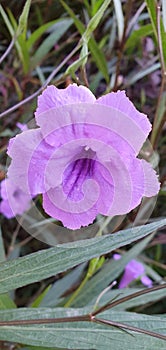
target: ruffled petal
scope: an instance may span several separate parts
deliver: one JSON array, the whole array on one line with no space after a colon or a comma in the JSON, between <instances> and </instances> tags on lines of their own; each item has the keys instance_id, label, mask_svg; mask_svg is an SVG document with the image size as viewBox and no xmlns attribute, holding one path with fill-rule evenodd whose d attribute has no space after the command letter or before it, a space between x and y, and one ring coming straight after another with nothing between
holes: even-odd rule
<instances>
[{"instance_id":1,"label":"ruffled petal","mask_svg":"<svg viewBox=\"0 0 166 350\"><path fill-rule=\"evenodd\" d=\"M151 128L150 124L146 116L138 112L123 92L112 93L102 97L95 104L95 96L86 88L74 84L61 91L53 86L48 87L38 99L38 107L36 113L36 121L40 128L24 132L11 140L8 151L12 159L9 169L8 176L27 193L35 194L42 193L44 210L53 217L62 221L65 226L74 229L87 225L93 222L98 213L110 216L127 213L139 204L143 196L151 196L157 193L159 189L158 179L150 165L136 157Z\"/></svg>"},{"instance_id":2,"label":"ruffled petal","mask_svg":"<svg viewBox=\"0 0 166 350\"><path fill-rule=\"evenodd\" d=\"M41 127L41 131L46 141L51 145L57 147L57 143L63 145L64 139L73 138L71 139L80 138L91 138L91 137L103 139L106 134L105 143L111 143L111 137L110 133L114 133L122 139L124 144L128 145L127 152L133 152L136 156L145 140L145 134L135 121L126 115L121 111L111 107L95 103L96 104L80 103L81 104L68 105L53 109L52 109L37 116L37 124ZM58 133L62 137L60 142L60 137L55 137ZM95 128L97 129L98 126L98 133L95 135ZM118 147L119 141L116 137L116 143ZM121 147L122 153L123 151L123 147Z\"/></svg>"},{"instance_id":3,"label":"ruffled petal","mask_svg":"<svg viewBox=\"0 0 166 350\"><path fill-rule=\"evenodd\" d=\"M160 188L160 184L158 180L158 177L155 171L152 167L152 165L144 160L142 160L141 163L143 169L144 175L144 185L145 183L144 190L144 196L147 197L151 197L157 195L157 192L158 194Z\"/></svg>"},{"instance_id":4,"label":"ruffled petal","mask_svg":"<svg viewBox=\"0 0 166 350\"><path fill-rule=\"evenodd\" d=\"M46 212L52 217L56 218L58 220L62 221L63 225L71 229L77 229L82 226L86 226L93 222L97 214L97 211L95 205L99 196L99 189L97 185L94 181L89 179L84 183L83 188L84 197L79 201L73 201L69 200L62 190L62 186L49 190L47 193L43 194L43 207ZM88 195L91 191L91 196Z\"/></svg>"},{"instance_id":5,"label":"ruffled petal","mask_svg":"<svg viewBox=\"0 0 166 350\"><path fill-rule=\"evenodd\" d=\"M96 102L96 103L109 106L120 111L133 121L135 121L136 124L141 131L144 136L143 140L141 139L142 144L139 145L139 151L143 143L146 139L151 129L151 125L146 115L138 111L133 104L128 98L125 93L125 91L118 91L116 92L112 92L99 98ZM128 130L128 134L132 131ZM127 124L125 128L128 128Z\"/></svg>"},{"instance_id":6,"label":"ruffled petal","mask_svg":"<svg viewBox=\"0 0 166 350\"><path fill-rule=\"evenodd\" d=\"M35 115L37 116L36 117L40 114L50 109L59 107L59 106L63 105L79 103L85 102L94 103L96 99L95 97L89 89L83 86L77 86L76 84L72 84L67 87L67 88L63 89L59 89L57 88L53 85L47 87L42 94L38 98L38 106Z\"/></svg>"},{"instance_id":7,"label":"ruffled petal","mask_svg":"<svg viewBox=\"0 0 166 350\"><path fill-rule=\"evenodd\" d=\"M41 134L40 129L35 129L26 131L18 135L14 138L10 142L8 150L8 154L12 159L10 166L8 170L8 177L12 180L16 187L17 186L24 192L28 194L29 193L34 196L36 194L45 192L47 188L48 189L45 176L45 168L48 161L53 151L52 147L45 142Z\"/></svg>"}]
</instances>

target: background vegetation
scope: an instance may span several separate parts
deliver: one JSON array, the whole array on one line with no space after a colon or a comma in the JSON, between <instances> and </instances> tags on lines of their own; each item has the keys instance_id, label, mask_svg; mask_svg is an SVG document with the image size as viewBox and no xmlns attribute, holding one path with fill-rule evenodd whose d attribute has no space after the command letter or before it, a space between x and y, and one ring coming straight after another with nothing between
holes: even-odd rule
<instances>
[{"instance_id":1,"label":"background vegetation","mask_svg":"<svg viewBox=\"0 0 166 350\"><path fill-rule=\"evenodd\" d=\"M60 233L54 238L47 217L43 223L44 241L33 238L41 225L33 222L35 232L31 237L16 219L8 220L1 215L0 273L0 349L45 349L49 348L76 349L165 349L165 341L156 337L102 324L79 319L79 315L84 315L93 311L99 296L99 306L103 305L111 300L117 300L123 296L127 296L127 300L102 314L101 318L123 323L166 335L166 310L165 289L163 288L130 300L130 294L143 290L143 286L139 279L132 282L130 286L121 292L117 287L126 265L130 260L135 259L143 263L146 272L155 285L163 286L166 274L166 237L164 228L166 208L166 75L166 1L148 0L144 1L124 0L82 0L74 1L52 0L2 1L0 5L0 119L0 180L4 178L7 170L6 159L6 150L9 139L19 132L16 122L26 124L32 120L36 105L36 97L49 83L62 88L73 82L87 86L98 97L107 92L125 89L128 96L140 111L147 114L153 125L149 143L145 144L141 153L159 172L161 188L154 207L154 202L144 201L141 208L137 208L124 218L107 218L101 223L97 217L95 231L89 230L88 237L79 235L78 230L67 237ZM1 325L1 321L44 319L78 316L76 322L41 324L5 323ZM117 285L102 296L102 292L116 279ZM123 257L115 262L112 257L114 252L120 253ZM132 226L144 224L146 216L150 224L136 229ZM47 242L47 237L51 237L53 248ZM153 209L152 217L147 216Z\"/></svg>"}]
</instances>

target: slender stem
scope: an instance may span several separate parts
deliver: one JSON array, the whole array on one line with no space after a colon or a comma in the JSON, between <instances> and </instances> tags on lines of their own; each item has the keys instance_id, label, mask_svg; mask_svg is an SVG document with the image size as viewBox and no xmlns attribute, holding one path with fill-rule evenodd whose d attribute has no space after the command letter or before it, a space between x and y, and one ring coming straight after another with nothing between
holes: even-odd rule
<instances>
[{"instance_id":1,"label":"slender stem","mask_svg":"<svg viewBox=\"0 0 166 350\"><path fill-rule=\"evenodd\" d=\"M110 284L112 285L110 285L103 290L99 295L96 300L95 304L93 308L94 310L97 309L99 302L104 294L111 290L113 286L114 287L117 283L117 281L114 281ZM118 297L117 295L114 299Z\"/></svg>"},{"instance_id":2,"label":"slender stem","mask_svg":"<svg viewBox=\"0 0 166 350\"><path fill-rule=\"evenodd\" d=\"M166 288L166 284L164 285L147 289L143 291L141 291L120 299L109 304L110 305L107 304L103 307L102 307L96 312L89 314L68 317L39 319L27 320L20 320L4 321L0 321L0 326L11 326L22 325L43 324L53 324L57 323L74 322L92 322L101 324L105 324L109 326L117 327L123 329L129 330L143 334L146 334L150 336L164 340L166 340L166 336L158 333L149 331L141 328L139 328L121 323L103 319L101 318L96 318L95 315L96 315L107 309L125 301L147 293L161 289Z\"/></svg>"},{"instance_id":3,"label":"slender stem","mask_svg":"<svg viewBox=\"0 0 166 350\"><path fill-rule=\"evenodd\" d=\"M87 282L92 276L94 272L96 272L95 266L93 272L92 270L90 264L87 272L86 275L83 280L80 284L79 286L72 295L69 299L65 305L65 307L69 307L80 292ZM104 221L104 222L98 231L96 235L96 237L101 236L102 234L103 229L107 226L110 221L111 221L112 217L107 217ZM99 258L94 258L90 261L97 260L98 262Z\"/></svg>"},{"instance_id":4,"label":"slender stem","mask_svg":"<svg viewBox=\"0 0 166 350\"><path fill-rule=\"evenodd\" d=\"M164 264L149 258L145 256L142 256L141 254L141 259L144 261L159 267L162 269L166 270L166 264Z\"/></svg>"},{"instance_id":5,"label":"slender stem","mask_svg":"<svg viewBox=\"0 0 166 350\"><path fill-rule=\"evenodd\" d=\"M56 323L75 322L86 322L91 321L91 315L87 314L88 315L73 316L69 317L53 318L34 319L28 320L18 320L4 321L0 321L0 326L9 326L24 325L43 324L52 324Z\"/></svg>"},{"instance_id":6,"label":"slender stem","mask_svg":"<svg viewBox=\"0 0 166 350\"><path fill-rule=\"evenodd\" d=\"M85 277L82 281L79 286L71 296L65 305L65 307L69 307L75 299L82 289L87 282L89 278L89 274L87 273Z\"/></svg>"},{"instance_id":7,"label":"slender stem","mask_svg":"<svg viewBox=\"0 0 166 350\"><path fill-rule=\"evenodd\" d=\"M137 22L138 19L140 15L143 11L146 6L146 4L144 1L140 6L135 14L132 18L126 30L126 36L128 36L129 35L131 30Z\"/></svg>"},{"instance_id":8,"label":"slender stem","mask_svg":"<svg viewBox=\"0 0 166 350\"><path fill-rule=\"evenodd\" d=\"M23 223L23 218L21 218L20 221L17 226L14 232L13 231L11 242L8 249L7 256L8 257L10 253L14 250L15 246L15 242L17 238L19 231L21 227L22 221Z\"/></svg>"},{"instance_id":9,"label":"slender stem","mask_svg":"<svg viewBox=\"0 0 166 350\"><path fill-rule=\"evenodd\" d=\"M6 110L0 114L0 118L1 118L14 111L23 105L27 103L33 99L37 96L38 96L40 92L42 92L43 89L47 87L47 86L54 77L59 71L68 61L80 48L81 46L81 40L76 46L65 58L59 65L59 66L55 68L51 74L49 76L43 85L34 93L30 96L21 101L10 108Z\"/></svg>"},{"instance_id":10,"label":"slender stem","mask_svg":"<svg viewBox=\"0 0 166 350\"><path fill-rule=\"evenodd\" d=\"M129 330L143 334L146 334L153 337L161 339L166 340L166 336L158 333L149 331L141 328L139 328L121 323L113 321L97 318L91 314L87 314L85 315L57 318L42 319L24 320L20 320L4 321L0 321L0 326L15 326L20 325L25 326L23 325L43 324L53 324L57 323L74 322L92 322L102 324L106 324L106 325L120 328Z\"/></svg>"},{"instance_id":11,"label":"slender stem","mask_svg":"<svg viewBox=\"0 0 166 350\"><path fill-rule=\"evenodd\" d=\"M1 57L0 60L0 65L3 61L8 55L13 47L16 40L16 36L15 38L14 36L10 43L8 47L4 53Z\"/></svg>"},{"instance_id":12,"label":"slender stem","mask_svg":"<svg viewBox=\"0 0 166 350\"><path fill-rule=\"evenodd\" d=\"M166 340L166 336L155 332L150 331L140 328L139 328L132 326L117 322L107 320L98 318L92 318L92 321L96 323L105 324L111 326L120 328L129 330L140 333L142 334L142 333L153 337L161 339Z\"/></svg>"}]
</instances>

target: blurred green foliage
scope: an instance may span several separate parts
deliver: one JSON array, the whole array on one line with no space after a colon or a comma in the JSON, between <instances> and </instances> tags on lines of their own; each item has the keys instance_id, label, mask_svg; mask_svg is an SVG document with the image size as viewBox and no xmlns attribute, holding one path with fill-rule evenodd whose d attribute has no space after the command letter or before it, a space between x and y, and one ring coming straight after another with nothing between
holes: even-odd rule
<instances>
[{"instance_id":1,"label":"blurred green foliage","mask_svg":"<svg viewBox=\"0 0 166 350\"><path fill-rule=\"evenodd\" d=\"M24 98L31 96L44 86L47 81L57 86L64 87L73 82L88 86L97 97L107 92L125 88L129 97L142 112L148 115L153 125L151 136L151 143L155 148L155 152L145 144L141 154L160 170L161 189L153 213L153 221L164 218L166 211L166 135L165 127L166 115L166 49L165 0L127 1L87 0L70 1L56 0L8 1L2 0L0 6L0 54L8 53L1 63L0 72L0 102L2 112L21 101L21 105L0 120L0 175L3 180L6 170L6 149L9 139L18 132L16 121L27 123L33 116L36 100L25 103ZM133 245L131 228L134 222L143 223L144 215L152 203L144 201L139 210L139 221L137 215L137 208L122 221L118 218L105 219L103 226L97 219L99 236L96 237L96 250L85 242L75 242L77 249L73 247L70 256L70 245L47 249L48 245L28 236L25 230L13 219L9 221L1 217L2 234L0 238L1 283L0 310L2 320L21 318L59 317L63 315L77 315L92 310L99 295L116 278L118 282L127 262L136 257L144 264L147 273L155 283L164 283L166 276L166 236L161 224L156 223L149 233L158 227L160 232ZM56 344L60 348L92 348L95 341L95 349L107 349L102 340L107 331L107 340L117 349L121 350L125 335L127 349L141 349L140 340L148 350L165 349L165 341L133 333L134 337L114 327L87 325L74 324L75 328L68 331L63 324L48 326L5 327L5 336L0 326L0 335L2 339L2 346L6 346L6 340L10 342L8 348L29 350L34 349L43 350L49 348L56 349ZM139 327L144 327L150 330L166 333L165 317L166 309L165 293L163 289L135 299L129 299L116 308L119 320L128 322ZM42 228L45 234L55 239L49 229L49 220L47 217L42 223L30 222L37 230ZM117 287L102 296L101 303L103 304L119 298L119 291ZM137 280L121 293L128 297L131 293L142 289L141 281ZM113 261L111 252L115 249L124 257L118 262ZM59 235L54 242L68 242L70 238ZM76 241L88 237L79 237L79 232L74 232L71 240ZM101 235L116 231L115 235L108 236L105 245ZM147 226L137 236L138 240L147 234ZM77 344L72 340L77 329ZM110 311L108 317L116 318L115 313ZM123 246L118 239L123 236L124 242ZM96 232L89 232L89 237L95 236ZM83 339L80 347L78 339ZM73 309L63 307L72 305ZM112 344L113 338L119 340ZM129 232L122 231L128 227ZM129 315L125 310L131 310ZM57 67L56 74L52 75ZM26 307L20 309L16 306ZM81 249L81 244L86 247Z\"/></svg>"}]
</instances>

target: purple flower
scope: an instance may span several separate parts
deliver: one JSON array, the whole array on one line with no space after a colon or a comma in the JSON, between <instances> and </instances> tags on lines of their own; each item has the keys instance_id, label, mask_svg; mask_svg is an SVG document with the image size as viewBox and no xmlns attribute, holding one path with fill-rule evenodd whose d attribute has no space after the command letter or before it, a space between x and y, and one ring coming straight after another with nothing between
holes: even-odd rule
<instances>
[{"instance_id":1,"label":"purple flower","mask_svg":"<svg viewBox=\"0 0 166 350\"><path fill-rule=\"evenodd\" d=\"M0 206L0 213L2 213L5 217L10 218L15 217L18 213L18 215L22 215L24 211L28 210L30 206L30 196L26 194L12 183L9 179L4 179L0 184L0 195L1 199Z\"/></svg>"},{"instance_id":2,"label":"purple flower","mask_svg":"<svg viewBox=\"0 0 166 350\"><path fill-rule=\"evenodd\" d=\"M19 122L18 123L17 121L16 126L22 131L28 130L28 129L27 125Z\"/></svg>"},{"instance_id":3,"label":"purple flower","mask_svg":"<svg viewBox=\"0 0 166 350\"><path fill-rule=\"evenodd\" d=\"M127 287L132 281L138 279L139 277L141 281L145 286L150 287L152 286L152 281L145 273L145 269L142 263L138 262L137 260L133 259L126 265L124 274L123 275L120 281L119 286L120 289L123 288ZM118 260L122 257L118 254L114 254L113 257L116 260Z\"/></svg>"},{"instance_id":4,"label":"purple flower","mask_svg":"<svg viewBox=\"0 0 166 350\"><path fill-rule=\"evenodd\" d=\"M159 190L159 184L156 174L148 162L136 158L151 129L151 125L146 116L138 111L126 96L124 90L116 93L110 93L96 100L90 90L85 87L73 84L64 89L58 89L53 86L49 86L38 99L38 105L35 115L36 121L39 128L25 131L11 140L8 150L8 154L12 159L8 172L8 177L26 193L32 196L42 193L43 197L43 208L50 216L62 221L64 226L72 229L76 229L92 223L98 214L110 216L127 213L140 204L143 196L151 197L157 194Z\"/></svg>"}]
</instances>

